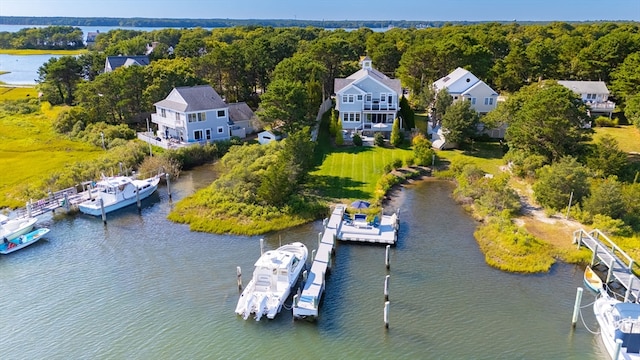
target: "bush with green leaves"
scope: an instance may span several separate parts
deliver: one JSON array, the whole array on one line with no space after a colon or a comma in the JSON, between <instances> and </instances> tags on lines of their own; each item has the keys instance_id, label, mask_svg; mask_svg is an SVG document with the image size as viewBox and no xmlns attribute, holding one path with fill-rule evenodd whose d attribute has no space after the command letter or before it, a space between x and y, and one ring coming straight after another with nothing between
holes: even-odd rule
<instances>
[{"instance_id":1,"label":"bush with green leaves","mask_svg":"<svg viewBox=\"0 0 640 360\"><path fill-rule=\"evenodd\" d=\"M383 147L385 142L384 135L380 132L376 132L374 136L374 145L378 146Z\"/></svg>"},{"instance_id":2,"label":"bush with green leaves","mask_svg":"<svg viewBox=\"0 0 640 360\"><path fill-rule=\"evenodd\" d=\"M424 166L431 165L435 156L435 152L432 148L432 144L422 133L418 133L413 137L412 142L413 149L415 160L415 164Z\"/></svg>"},{"instance_id":3,"label":"bush with green leaves","mask_svg":"<svg viewBox=\"0 0 640 360\"><path fill-rule=\"evenodd\" d=\"M581 202L583 198L589 194L589 185L588 180L591 175L590 170L578 162L575 158L566 156L551 165L547 165L538 170L537 175L537 181L533 184L533 188L536 201L544 206L555 210L559 210L567 207L572 193L573 193L572 201L575 203Z\"/></svg>"},{"instance_id":4,"label":"bush with green leaves","mask_svg":"<svg viewBox=\"0 0 640 360\"><path fill-rule=\"evenodd\" d=\"M618 120L616 119L612 119L608 117L604 116L600 116L595 119L595 125L599 127L617 127L618 125Z\"/></svg>"},{"instance_id":5,"label":"bush with green leaves","mask_svg":"<svg viewBox=\"0 0 640 360\"><path fill-rule=\"evenodd\" d=\"M363 141L361 136L357 134L354 134L352 138L353 144L356 146L361 146L363 145Z\"/></svg>"}]
</instances>

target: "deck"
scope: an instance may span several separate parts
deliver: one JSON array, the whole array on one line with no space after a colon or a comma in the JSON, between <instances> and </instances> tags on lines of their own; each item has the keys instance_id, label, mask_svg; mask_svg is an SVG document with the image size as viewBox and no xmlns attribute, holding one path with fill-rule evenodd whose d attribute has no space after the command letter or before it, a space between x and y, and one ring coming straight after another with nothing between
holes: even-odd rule
<instances>
[{"instance_id":1,"label":"deck","mask_svg":"<svg viewBox=\"0 0 640 360\"><path fill-rule=\"evenodd\" d=\"M633 273L634 260L598 229L588 232L582 229L574 231L573 240L579 247L583 245L590 249L593 253L591 265L602 265L607 267L607 277L602 281L608 285L615 281L625 288L624 301L637 302L640 300L640 281Z\"/></svg>"},{"instance_id":2,"label":"deck","mask_svg":"<svg viewBox=\"0 0 640 360\"><path fill-rule=\"evenodd\" d=\"M339 240L344 241L364 242L394 245L397 241L399 221L397 212L391 215L382 215L379 226L374 226L369 224L365 226L357 226L353 223L344 223L343 221L337 236Z\"/></svg>"}]
</instances>

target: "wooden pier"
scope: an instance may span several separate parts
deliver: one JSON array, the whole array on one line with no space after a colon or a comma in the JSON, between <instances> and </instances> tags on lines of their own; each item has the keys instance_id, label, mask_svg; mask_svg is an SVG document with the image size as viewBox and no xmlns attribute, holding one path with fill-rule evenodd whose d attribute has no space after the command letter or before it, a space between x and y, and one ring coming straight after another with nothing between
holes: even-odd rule
<instances>
[{"instance_id":1,"label":"wooden pier","mask_svg":"<svg viewBox=\"0 0 640 360\"><path fill-rule=\"evenodd\" d=\"M590 249L593 253L591 261L592 266L601 264L607 267L607 275L603 282L609 284L615 281L625 288L624 302L638 302L640 299L640 280L633 274L634 260L604 234L600 230L596 229L588 232L583 229L579 229L574 232L573 237L573 241L577 244L578 248L583 245Z\"/></svg>"}]
</instances>

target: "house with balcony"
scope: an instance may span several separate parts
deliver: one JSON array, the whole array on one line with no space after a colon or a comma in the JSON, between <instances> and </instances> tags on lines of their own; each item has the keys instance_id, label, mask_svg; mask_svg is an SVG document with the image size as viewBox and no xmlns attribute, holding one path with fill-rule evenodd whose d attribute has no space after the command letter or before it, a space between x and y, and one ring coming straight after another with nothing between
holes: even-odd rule
<instances>
[{"instance_id":1,"label":"house with balcony","mask_svg":"<svg viewBox=\"0 0 640 360\"><path fill-rule=\"evenodd\" d=\"M390 78L372 67L372 60L368 57L363 57L360 62L362 68L346 78L338 78L334 80L334 88L336 100L336 109L340 114L343 129L349 131L361 131L366 134L376 132L390 133L395 119L399 110L399 97L402 93L400 80Z\"/></svg>"},{"instance_id":2,"label":"house with balcony","mask_svg":"<svg viewBox=\"0 0 640 360\"><path fill-rule=\"evenodd\" d=\"M477 77L467 70L459 67L451 73L433 83L433 86L436 92L446 88L449 93L452 97L454 102L465 100L470 101L471 107L477 111L482 116L497 107L498 93Z\"/></svg>"},{"instance_id":3,"label":"house with balcony","mask_svg":"<svg viewBox=\"0 0 640 360\"><path fill-rule=\"evenodd\" d=\"M151 117L152 123L157 124L158 131L157 136L170 143L183 144L194 144L231 139L230 122L228 106L214 89L208 85L174 88L165 99L155 103L156 110Z\"/></svg>"},{"instance_id":4,"label":"house with balcony","mask_svg":"<svg viewBox=\"0 0 640 360\"><path fill-rule=\"evenodd\" d=\"M606 85L603 81L567 81L561 80L557 83L564 86L580 96L582 100L589 108L590 115L604 115L610 118L615 108L615 103L609 100L610 93Z\"/></svg>"}]
</instances>

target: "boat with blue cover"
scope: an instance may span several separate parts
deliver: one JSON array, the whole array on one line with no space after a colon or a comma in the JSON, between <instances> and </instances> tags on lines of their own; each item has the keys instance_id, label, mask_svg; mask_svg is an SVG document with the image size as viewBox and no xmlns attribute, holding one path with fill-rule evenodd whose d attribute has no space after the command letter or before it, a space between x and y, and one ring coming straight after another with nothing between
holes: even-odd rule
<instances>
[{"instance_id":1,"label":"boat with blue cover","mask_svg":"<svg viewBox=\"0 0 640 360\"><path fill-rule=\"evenodd\" d=\"M4 238L2 244L0 244L0 254L8 254L14 252L32 244L39 240L50 231L48 228L40 228L33 231L23 235L17 237L10 240Z\"/></svg>"}]
</instances>

